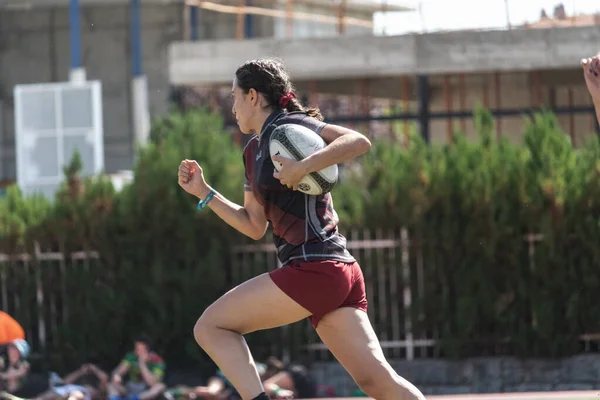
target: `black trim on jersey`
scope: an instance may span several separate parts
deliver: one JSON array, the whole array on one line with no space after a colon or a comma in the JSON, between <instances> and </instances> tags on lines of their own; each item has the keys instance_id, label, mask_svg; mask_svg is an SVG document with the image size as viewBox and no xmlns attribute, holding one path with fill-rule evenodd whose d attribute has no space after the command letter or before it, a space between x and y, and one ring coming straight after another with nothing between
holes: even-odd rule
<instances>
[{"instance_id":1,"label":"black trim on jersey","mask_svg":"<svg viewBox=\"0 0 600 400\"><path fill-rule=\"evenodd\" d=\"M326 124L311 117L302 112L287 113L277 110L268 117L257 139L252 138L244 149L244 163L252 191L263 208L266 216L273 228L273 241L277 249L278 257L283 266L294 260L315 261L332 260L351 263L356 261L346 247L346 238L338 232L339 221L329 192L319 195L309 195L286 188L273 175L274 166L269 155L269 142L274 129L278 126L289 123L307 127L319 135Z\"/></svg>"}]
</instances>

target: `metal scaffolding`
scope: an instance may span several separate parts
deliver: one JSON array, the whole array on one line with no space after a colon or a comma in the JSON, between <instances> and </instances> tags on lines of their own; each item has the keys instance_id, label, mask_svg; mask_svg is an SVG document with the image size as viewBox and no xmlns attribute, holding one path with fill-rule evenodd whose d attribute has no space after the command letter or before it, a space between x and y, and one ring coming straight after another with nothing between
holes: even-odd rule
<instances>
[{"instance_id":1,"label":"metal scaffolding","mask_svg":"<svg viewBox=\"0 0 600 400\"><path fill-rule=\"evenodd\" d=\"M379 11L383 12L396 11L407 11L415 9L405 1L393 0L339 0L335 1L317 0L251 0L234 0L230 2L201 0L184 0L191 19L195 18L196 9L203 9L226 14L237 14L236 39L241 40L247 37L246 32L247 16L253 15L285 19L287 36L291 37L293 33L293 24L295 20L307 20L315 22L330 24L337 24L339 34L343 34L348 26L357 26L367 28L373 28L373 20L348 16L348 11L353 10L373 13ZM327 11L324 13L299 11L293 8L297 5L304 5L317 6ZM193 26L189 32L194 31ZM195 36L191 32L190 37Z\"/></svg>"}]
</instances>

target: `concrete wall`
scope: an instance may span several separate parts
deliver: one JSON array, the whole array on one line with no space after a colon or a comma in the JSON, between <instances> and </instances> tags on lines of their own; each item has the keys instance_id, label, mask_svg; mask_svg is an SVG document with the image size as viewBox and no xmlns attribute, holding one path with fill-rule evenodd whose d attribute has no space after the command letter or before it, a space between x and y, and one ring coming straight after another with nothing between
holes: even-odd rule
<instances>
[{"instance_id":1,"label":"concrete wall","mask_svg":"<svg viewBox=\"0 0 600 400\"><path fill-rule=\"evenodd\" d=\"M464 86L461 94L461 78L459 74L436 75L429 77L432 93L430 107L430 112L465 111L473 111L478 103L495 110L542 108L591 107L592 103L583 78L582 71L578 68L540 72L536 79L537 71L523 71L491 73L479 73L465 74L462 79ZM596 134L595 129L596 118L594 112L573 114L557 114L560 128L571 137L575 146L581 146ZM432 143L446 144L455 130L465 133L468 138L475 139L477 135L472 118L462 120L457 118L451 120L445 119L435 119L430 122L430 138ZM521 143L527 120L527 115L500 116L495 119L497 137L505 137L514 143ZM411 101L411 110L416 112L417 107L416 101ZM535 86L538 78L539 85Z\"/></svg>"},{"instance_id":2,"label":"concrete wall","mask_svg":"<svg viewBox=\"0 0 600 400\"><path fill-rule=\"evenodd\" d=\"M389 37L345 37L284 41L260 39L245 42L229 41L212 41L200 43L183 42L171 44L170 53L170 79L178 84L229 85L236 67L246 59L269 56L281 57L286 63L300 95L310 97L311 89L321 93L361 97L361 81L368 81L365 92L371 96L401 102L403 94L401 82L404 76L409 77L408 96L411 110L416 112L417 100L416 74L430 75L431 111L471 111L478 102L495 109L510 109L544 107L591 106L591 100L585 87L579 63L580 58L597 52L596 43L600 42L600 25L590 27L482 32L457 32ZM573 115L558 115L562 130L571 135L575 145L581 145L595 133L595 115L591 112ZM523 115L498 118L497 123L498 135L507 136L513 141L521 141L525 122ZM443 143L450 137L448 120L434 120L430 125L432 142ZM453 120L450 128L462 129L470 138L476 135L471 119L463 121ZM370 130L370 126L354 124L364 130ZM464 84L460 83L459 74L464 74ZM351 112L365 116L365 111Z\"/></svg>"},{"instance_id":3,"label":"concrete wall","mask_svg":"<svg viewBox=\"0 0 600 400\"><path fill-rule=\"evenodd\" d=\"M228 81L236 66L246 60L258 57L275 56L282 58L288 65L291 74L297 79L330 79L404 75L506 71L517 71L571 68L584 56L598 52L597 44L600 40L600 26L574 28L476 32L458 32L382 37L371 36L355 37L321 38L312 40L295 40L284 42L273 39L265 39L240 42L232 41L205 42L201 43L186 42L172 43L170 51L170 80L178 84L217 83Z\"/></svg>"},{"instance_id":4,"label":"concrete wall","mask_svg":"<svg viewBox=\"0 0 600 400\"><path fill-rule=\"evenodd\" d=\"M466 74L464 78L465 91L463 96L464 110L473 110L478 102L492 109L511 109L545 107L591 106L592 102L588 92L580 69L551 71L547 71L539 75L539 89L536 89L535 72L517 72L493 74ZM430 81L434 89L434 94L431 105L431 112L462 111L459 75L453 74L449 76L449 103L444 90L444 76L432 76ZM575 146L581 146L595 134L595 114L591 113L569 115L563 114L558 115L560 127L568 135L572 135ZM526 122L526 116L496 117L497 135L509 138L513 142L521 142ZM432 142L446 143L449 137L448 120L433 120L430 125ZM452 124L453 128L460 131L464 129L468 137L475 138L476 134L472 119L467 119L464 124L458 119L453 119ZM538 92L542 103L538 104Z\"/></svg>"},{"instance_id":5,"label":"concrete wall","mask_svg":"<svg viewBox=\"0 0 600 400\"><path fill-rule=\"evenodd\" d=\"M16 84L59 81L67 80L70 66L70 51L68 9L58 9L35 8L28 11L0 11L0 180L16 178L15 170L13 89ZM83 7L82 12L82 56L89 80L102 80L105 136L105 165L108 172L131 167L133 159L133 145L131 119L130 91L131 65L129 15L127 6L114 5L110 7ZM150 5L143 8L142 14L143 68L148 77L150 111L153 116L167 111L167 100L169 95L168 64L168 43L183 38L181 5Z\"/></svg>"},{"instance_id":6,"label":"concrete wall","mask_svg":"<svg viewBox=\"0 0 600 400\"><path fill-rule=\"evenodd\" d=\"M552 360L522 360L515 358L485 358L460 361L428 360L417 360L410 362L402 360L392 360L391 364L398 373L416 385L425 395L448 394L487 393L544 391L587 390L600 389L600 355L582 355L569 358ZM348 396L356 389L356 385L346 371L338 363L324 362L311 364L310 372L319 384L335 387L337 396Z\"/></svg>"},{"instance_id":7,"label":"concrete wall","mask_svg":"<svg viewBox=\"0 0 600 400\"><path fill-rule=\"evenodd\" d=\"M433 143L446 143L455 130L462 131L470 138L475 138L477 134L470 114L478 103L495 110L544 108L591 107L591 99L585 85L581 68L556 70L501 72L497 73L441 74L429 76L430 92L430 112L435 113L467 111L470 115L466 119L432 119L430 123L430 138ZM405 104L403 96L407 96L408 112L418 113L418 94L415 76L395 76L391 77L372 77L361 79L316 80L311 82L304 80L294 81L298 97L321 109L326 118L335 120L342 117L342 124L368 134L373 138L390 133L392 129L402 133L404 124L400 121L375 121L368 123L343 121L343 117L367 116L366 103L370 103L371 115L375 116L387 107ZM591 111L583 113L557 115L560 126L565 133L571 136L576 146L581 146L595 134L595 114ZM507 137L513 142L521 142L526 124L526 115L516 115L496 118L497 136ZM224 116L231 122L229 92L231 83L222 84L223 90L221 105ZM403 80L408 84L403 91Z\"/></svg>"},{"instance_id":8,"label":"concrete wall","mask_svg":"<svg viewBox=\"0 0 600 400\"><path fill-rule=\"evenodd\" d=\"M511 32L456 32L445 34L411 35L395 37L347 37L293 40L289 43L266 38L241 41L208 39L232 38L235 34L236 16L200 10L200 42L192 43L183 42L185 26L182 5L144 5L142 15L144 72L148 75L151 113L154 117L167 111L170 79L177 83L209 82L229 84L236 66L247 59L268 55L283 56L302 91L308 89L307 79L320 79L320 87L326 92L348 93L357 90L357 78L369 78L372 82L371 96L401 98L400 76L411 75L411 100L416 100L415 73L431 73L433 94L433 110L445 108L442 73L466 72L467 109L483 97L482 88L492 71L502 71L502 107L531 106L531 77L527 71L533 68L555 73L547 82L544 96L549 97L550 86L556 86L556 97L566 105L567 90L573 85L575 103L590 104L575 64L581 56L594 53L600 38L600 27L566 28L554 30L519 30ZM35 8L27 11L0 10L0 179L15 179L14 130L12 96L14 84L60 81L67 79L70 65L68 14L67 8ZM113 5L109 7L85 6L82 12L82 55L89 79L99 79L103 82L106 172L132 167L133 147L130 96L131 61L128 6ZM254 17L254 35L269 36L274 34L273 19ZM574 123L577 132L591 132L593 127L591 116L577 116ZM518 133L522 118L503 119L501 130ZM432 123L432 138L445 140L446 122L440 121ZM454 109L460 109L455 76L451 82ZM568 117L562 117L565 126L572 124ZM490 105L494 106L495 96L490 94Z\"/></svg>"},{"instance_id":9,"label":"concrete wall","mask_svg":"<svg viewBox=\"0 0 600 400\"><path fill-rule=\"evenodd\" d=\"M13 89L16 84L63 81L68 79L70 64L69 17L67 7L35 7L29 10L0 9L0 182L16 178L14 126ZM107 173L132 167L134 153L131 113L131 95L130 90L131 68L129 9L127 2L114 2L107 6L95 6L83 1L81 26L82 30L82 56L89 80L102 80L105 136L105 164ZM144 2L142 16L143 68L148 77L150 111L152 118L167 111L170 86L168 74L168 47L171 42L183 40L186 26L185 15L182 2L165 4ZM237 16L199 9L199 40L231 39L235 37ZM252 16L252 37L270 37L274 35L274 20L268 17Z\"/></svg>"}]
</instances>

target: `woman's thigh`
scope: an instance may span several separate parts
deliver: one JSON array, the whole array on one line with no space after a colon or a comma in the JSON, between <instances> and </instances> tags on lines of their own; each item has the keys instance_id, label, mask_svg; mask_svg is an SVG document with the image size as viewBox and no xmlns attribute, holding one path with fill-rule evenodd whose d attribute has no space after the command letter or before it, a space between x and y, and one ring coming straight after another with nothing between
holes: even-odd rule
<instances>
[{"instance_id":1,"label":"woman's thigh","mask_svg":"<svg viewBox=\"0 0 600 400\"><path fill-rule=\"evenodd\" d=\"M336 310L326 315L317 328L317 332L323 342L349 371L351 375L358 374L363 371L377 369L386 364L386 360L376 335L371 325L366 312L354 308L344 307Z\"/></svg>"},{"instance_id":2,"label":"woman's thigh","mask_svg":"<svg viewBox=\"0 0 600 400\"><path fill-rule=\"evenodd\" d=\"M234 331L242 334L287 325L309 317L311 313L292 299L274 283L269 274L265 273L249 280L230 290L208 307L199 319L200 324Z\"/></svg>"},{"instance_id":3,"label":"woman's thigh","mask_svg":"<svg viewBox=\"0 0 600 400\"><path fill-rule=\"evenodd\" d=\"M317 328L317 332L324 343L363 390L372 397L385 399L390 398L402 400L424 400L423 396L417 388L405 379L399 376L387 362L379 342L369 320L367 313L360 309L348 307L342 307L326 315Z\"/></svg>"}]
</instances>

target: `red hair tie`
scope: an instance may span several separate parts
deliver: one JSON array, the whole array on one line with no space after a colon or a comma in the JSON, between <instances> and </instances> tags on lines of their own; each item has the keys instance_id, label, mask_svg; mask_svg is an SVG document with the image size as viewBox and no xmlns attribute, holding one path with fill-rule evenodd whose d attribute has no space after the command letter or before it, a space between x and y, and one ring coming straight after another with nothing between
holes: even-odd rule
<instances>
[{"instance_id":1,"label":"red hair tie","mask_svg":"<svg viewBox=\"0 0 600 400\"><path fill-rule=\"evenodd\" d=\"M279 101L280 105L284 108L286 108L289 103L290 100L297 97L296 96L293 92L288 92L288 93L282 96L281 97Z\"/></svg>"}]
</instances>

